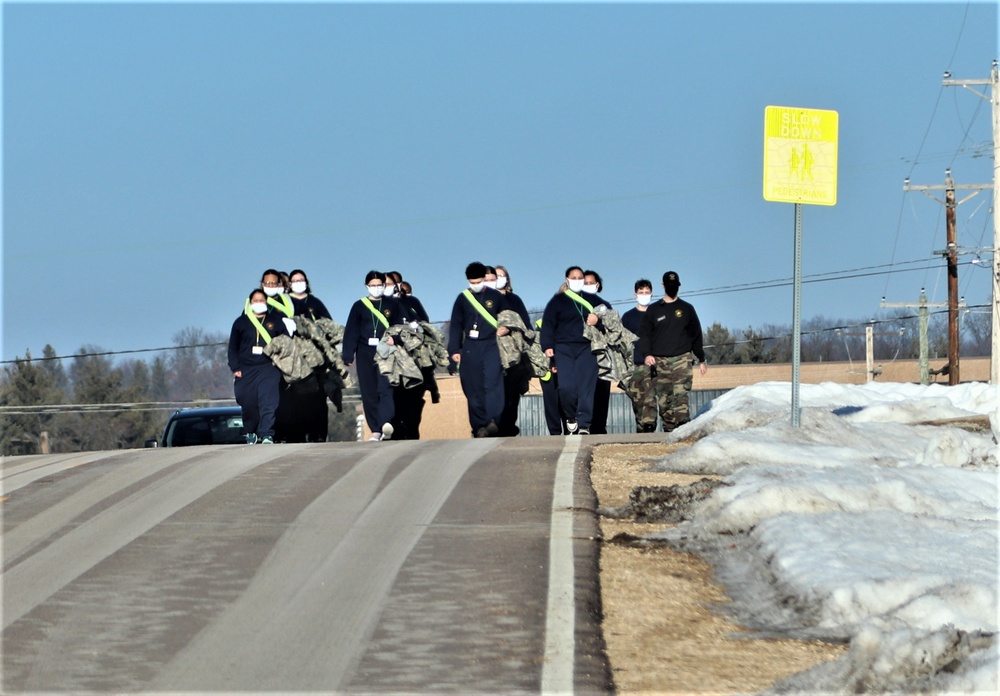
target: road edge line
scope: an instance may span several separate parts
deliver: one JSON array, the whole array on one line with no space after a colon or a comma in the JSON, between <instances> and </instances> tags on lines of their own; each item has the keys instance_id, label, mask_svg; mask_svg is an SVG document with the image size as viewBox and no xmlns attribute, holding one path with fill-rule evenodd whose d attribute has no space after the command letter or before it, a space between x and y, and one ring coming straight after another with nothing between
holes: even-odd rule
<instances>
[{"instance_id":1,"label":"road edge line","mask_svg":"<svg viewBox=\"0 0 1000 696\"><path fill-rule=\"evenodd\" d=\"M541 679L541 694L572 694L574 685L575 641L575 566L573 544L573 512L574 502L573 489L576 459L582 442L579 436L566 436L564 446L556 465L551 515L549 549L549 574L545 634L545 645Z\"/></svg>"}]
</instances>

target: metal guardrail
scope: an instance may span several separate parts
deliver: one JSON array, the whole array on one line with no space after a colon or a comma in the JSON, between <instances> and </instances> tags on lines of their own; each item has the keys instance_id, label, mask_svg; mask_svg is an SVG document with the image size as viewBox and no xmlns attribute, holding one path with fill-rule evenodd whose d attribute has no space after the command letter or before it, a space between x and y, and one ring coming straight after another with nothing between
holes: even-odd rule
<instances>
[{"instance_id":1,"label":"metal guardrail","mask_svg":"<svg viewBox=\"0 0 1000 696\"><path fill-rule=\"evenodd\" d=\"M528 394L521 397L518 414L518 424L521 436L544 436L549 434L545 420L543 402L541 394ZM619 434L632 433L636 431L634 414L631 401L625 392L611 392L607 428L608 433ZM689 407L692 414L698 414L715 398L730 390L727 389L715 389L713 390L692 390L689 395Z\"/></svg>"}]
</instances>

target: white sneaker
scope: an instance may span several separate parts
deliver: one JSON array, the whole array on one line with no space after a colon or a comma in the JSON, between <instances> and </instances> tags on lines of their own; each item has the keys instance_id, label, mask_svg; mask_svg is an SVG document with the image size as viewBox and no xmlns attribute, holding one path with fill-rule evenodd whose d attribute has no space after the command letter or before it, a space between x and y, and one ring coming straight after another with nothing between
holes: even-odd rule
<instances>
[{"instance_id":1,"label":"white sneaker","mask_svg":"<svg viewBox=\"0 0 1000 696\"><path fill-rule=\"evenodd\" d=\"M575 420L571 421L567 421L566 426L568 434L572 435L577 433L578 427L578 423Z\"/></svg>"},{"instance_id":2,"label":"white sneaker","mask_svg":"<svg viewBox=\"0 0 1000 696\"><path fill-rule=\"evenodd\" d=\"M373 433L369 439L369 441L380 441L384 438L383 437L381 433Z\"/></svg>"},{"instance_id":3,"label":"white sneaker","mask_svg":"<svg viewBox=\"0 0 1000 696\"><path fill-rule=\"evenodd\" d=\"M386 440L391 439L394 429L391 423L385 423L381 429L381 439Z\"/></svg>"}]
</instances>

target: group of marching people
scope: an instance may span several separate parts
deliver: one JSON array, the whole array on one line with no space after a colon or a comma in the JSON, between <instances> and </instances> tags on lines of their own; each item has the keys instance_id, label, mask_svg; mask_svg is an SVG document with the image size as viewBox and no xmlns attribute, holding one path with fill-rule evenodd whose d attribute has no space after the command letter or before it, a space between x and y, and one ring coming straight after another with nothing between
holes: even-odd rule
<instances>
[{"instance_id":1,"label":"group of marching people","mask_svg":"<svg viewBox=\"0 0 1000 696\"><path fill-rule=\"evenodd\" d=\"M338 349L343 337L343 328L333 320L324 303L312 294L305 271L297 269L287 274L269 268L262 275L260 285L247 296L243 313L233 322L228 347L228 363L234 377L234 391L237 402L241 407L248 443L301 442L326 441L328 434L328 397L341 411L343 390L348 373Z\"/></svg>"},{"instance_id":2,"label":"group of marching people","mask_svg":"<svg viewBox=\"0 0 1000 696\"><path fill-rule=\"evenodd\" d=\"M434 371L451 366L459 371L473 437L517 436L517 407L532 378L540 378L549 433L579 435L605 432L611 383L618 382L634 401L637 432L655 431L658 412L667 431L687 420L687 393L690 389L692 354L705 372L700 323L693 307L676 296L680 283L675 272L664 273L664 299L652 305L652 283L642 279L635 284L637 306L620 317L598 293L603 289L599 273L573 266L567 269L564 282L545 307L542 317L533 324L524 302L514 293L508 269L474 262L465 267L467 286L454 301L447 337L429 321L428 313L398 272L368 271L363 298L353 302L345 325L335 322L323 302L312 294L306 273L298 268L288 275L269 268L246 300L243 313L232 323L228 359L249 443L318 442L328 439L328 398L340 412L350 366L354 366L365 418L373 440L418 439L426 392L436 404L440 398Z\"/></svg>"},{"instance_id":3,"label":"group of marching people","mask_svg":"<svg viewBox=\"0 0 1000 696\"><path fill-rule=\"evenodd\" d=\"M637 432L654 432L658 414L667 432L688 421L688 394L692 385L692 365L698 364L702 375L707 371L701 326L693 306L678 298L679 278L673 270L663 275L664 297L652 304L652 283L645 279L636 282L636 307L620 317L600 295L603 282L598 272L571 265L566 271L564 283L546 305L541 319L532 326L524 303L511 290L507 269L473 262L465 270L468 287L456 298L451 315L448 350L452 360L460 366L461 382L468 404L470 426L474 437L517 435L517 405L532 376L541 380L547 427L551 435L582 435L606 433L611 384L617 382L632 399Z\"/></svg>"},{"instance_id":4,"label":"group of marching people","mask_svg":"<svg viewBox=\"0 0 1000 696\"><path fill-rule=\"evenodd\" d=\"M429 392L434 403L440 400L434 370L449 365L441 332L428 322L427 313L400 274L372 271L367 274L365 297L353 304L346 325L337 324L321 300L312 294L306 274L299 268L288 274L270 268L262 274L260 285L247 296L243 313L233 322L228 349L228 363L234 377L234 394L241 408L248 444L283 442L324 442L328 436L328 398L341 412L344 389L348 386L350 367L354 364L366 419L374 439L418 439L425 393Z\"/></svg>"}]
</instances>

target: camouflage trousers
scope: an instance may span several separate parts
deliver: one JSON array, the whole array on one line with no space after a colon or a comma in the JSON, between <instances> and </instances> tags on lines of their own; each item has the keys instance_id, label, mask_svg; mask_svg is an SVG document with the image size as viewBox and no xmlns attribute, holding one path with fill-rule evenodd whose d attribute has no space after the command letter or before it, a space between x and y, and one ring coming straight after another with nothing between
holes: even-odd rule
<instances>
[{"instance_id":1,"label":"camouflage trousers","mask_svg":"<svg viewBox=\"0 0 1000 696\"><path fill-rule=\"evenodd\" d=\"M689 421L689 395L693 382L690 356L686 354L673 357L656 357L655 372L651 377L656 402L664 432L669 432Z\"/></svg>"},{"instance_id":2,"label":"camouflage trousers","mask_svg":"<svg viewBox=\"0 0 1000 696\"><path fill-rule=\"evenodd\" d=\"M644 365L635 365L627 380L620 385L631 400L636 422L636 432L654 432L657 424L657 412L656 401L651 376L651 367Z\"/></svg>"}]
</instances>

